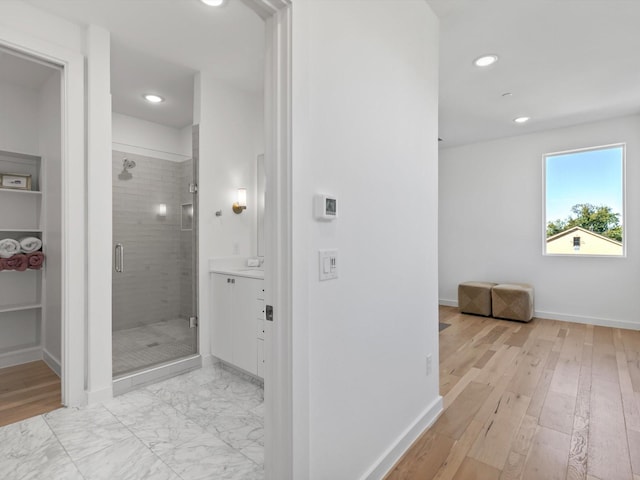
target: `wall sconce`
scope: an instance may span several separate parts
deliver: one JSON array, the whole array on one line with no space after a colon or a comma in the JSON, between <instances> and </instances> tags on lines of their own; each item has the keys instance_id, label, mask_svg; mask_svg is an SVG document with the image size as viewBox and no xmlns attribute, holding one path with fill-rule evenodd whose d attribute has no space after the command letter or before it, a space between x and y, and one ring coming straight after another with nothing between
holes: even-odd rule
<instances>
[{"instance_id":1,"label":"wall sconce","mask_svg":"<svg viewBox=\"0 0 640 480\"><path fill-rule=\"evenodd\" d=\"M158 216L161 217L166 217L167 212L167 208L166 204L159 204L158 209Z\"/></svg>"},{"instance_id":2,"label":"wall sconce","mask_svg":"<svg viewBox=\"0 0 640 480\"><path fill-rule=\"evenodd\" d=\"M242 213L242 211L246 209L246 188L239 188L237 191L237 201L232 205L232 209L234 213L238 214Z\"/></svg>"}]
</instances>

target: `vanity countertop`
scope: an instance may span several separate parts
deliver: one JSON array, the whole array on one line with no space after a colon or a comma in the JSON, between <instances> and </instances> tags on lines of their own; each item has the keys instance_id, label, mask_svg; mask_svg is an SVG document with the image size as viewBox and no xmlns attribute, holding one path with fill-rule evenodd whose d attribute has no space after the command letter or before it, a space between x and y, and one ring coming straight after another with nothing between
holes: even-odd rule
<instances>
[{"instance_id":1,"label":"vanity countertop","mask_svg":"<svg viewBox=\"0 0 640 480\"><path fill-rule=\"evenodd\" d=\"M209 273L214 273L238 276L259 279L264 279L264 270L259 267L251 267L247 265L249 260L259 260L252 257L246 258L248 257L233 256L235 257L221 257L209 259Z\"/></svg>"},{"instance_id":2,"label":"vanity countertop","mask_svg":"<svg viewBox=\"0 0 640 480\"><path fill-rule=\"evenodd\" d=\"M215 273L245 277L259 279L264 279L264 270L256 268L246 267L237 268L223 267L214 267L209 270L210 273Z\"/></svg>"}]
</instances>

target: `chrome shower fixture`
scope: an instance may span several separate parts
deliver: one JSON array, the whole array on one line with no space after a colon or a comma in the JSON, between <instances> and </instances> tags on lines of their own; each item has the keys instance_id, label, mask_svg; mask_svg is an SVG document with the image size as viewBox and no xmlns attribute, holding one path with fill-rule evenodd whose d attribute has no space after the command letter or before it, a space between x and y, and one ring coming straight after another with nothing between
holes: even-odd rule
<instances>
[{"instance_id":1,"label":"chrome shower fixture","mask_svg":"<svg viewBox=\"0 0 640 480\"><path fill-rule=\"evenodd\" d=\"M124 157L123 160L123 171L126 172L130 169L132 169L136 167L136 162L132 160L130 160L126 157Z\"/></svg>"}]
</instances>

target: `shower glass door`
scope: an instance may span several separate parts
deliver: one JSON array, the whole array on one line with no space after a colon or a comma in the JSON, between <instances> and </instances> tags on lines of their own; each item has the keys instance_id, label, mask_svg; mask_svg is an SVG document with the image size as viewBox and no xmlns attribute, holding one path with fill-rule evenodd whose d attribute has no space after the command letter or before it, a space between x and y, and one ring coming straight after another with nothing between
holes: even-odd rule
<instances>
[{"instance_id":1,"label":"shower glass door","mask_svg":"<svg viewBox=\"0 0 640 480\"><path fill-rule=\"evenodd\" d=\"M197 353L197 267L197 223L195 189L197 170L197 160L189 159L179 162L113 151L113 292L112 296L113 334L113 377L119 377Z\"/></svg>"}]
</instances>

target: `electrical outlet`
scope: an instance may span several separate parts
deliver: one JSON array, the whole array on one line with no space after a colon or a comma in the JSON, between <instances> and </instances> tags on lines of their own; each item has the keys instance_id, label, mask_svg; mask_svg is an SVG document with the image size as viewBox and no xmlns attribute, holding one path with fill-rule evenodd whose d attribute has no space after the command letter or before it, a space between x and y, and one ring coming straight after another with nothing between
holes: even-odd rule
<instances>
[{"instance_id":1,"label":"electrical outlet","mask_svg":"<svg viewBox=\"0 0 640 480\"><path fill-rule=\"evenodd\" d=\"M426 374L427 376L431 375L432 371L432 354L428 354L426 357Z\"/></svg>"}]
</instances>

